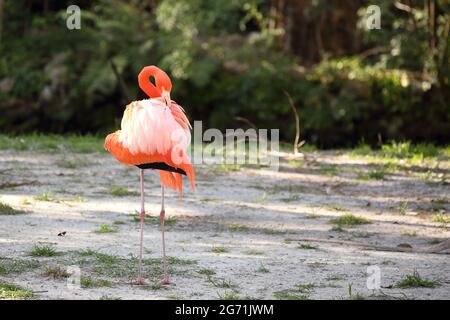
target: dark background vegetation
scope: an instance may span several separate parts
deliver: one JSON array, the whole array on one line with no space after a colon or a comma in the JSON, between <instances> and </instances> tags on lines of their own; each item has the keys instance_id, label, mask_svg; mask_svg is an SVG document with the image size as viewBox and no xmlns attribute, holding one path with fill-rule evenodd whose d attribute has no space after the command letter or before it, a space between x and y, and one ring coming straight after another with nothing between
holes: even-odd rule
<instances>
[{"instance_id":1,"label":"dark background vegetation","mask_svg":"<svg viewBox=\"0 0 450 320\"><path fill-rule=\"evenodd\" d=\"M0 130L7 133L40 132L65 133L103 133L117 128L125 105L131 100L144 98L137 85L136 77L142 66L155 64L168 71L174 84L172 97L185 107L191 120L204 120L204 127L229 128L247 126L249 122L260 128L281 128L281 139L292 141L295 134L295 121L285 91L291 96L300 114L302 139L322 147L352 146L363 140L373 145L390 139L450 143L450 60L449 56L450 2L446 0L365 1L361 0L152 0L116 0L74 1L0 0ZM365 30L363 18L370 3L381 6L381 30ZM81 30L69 31L66 27L66 7L75 3L82 8Z\"/></svg>"}]
</instances>

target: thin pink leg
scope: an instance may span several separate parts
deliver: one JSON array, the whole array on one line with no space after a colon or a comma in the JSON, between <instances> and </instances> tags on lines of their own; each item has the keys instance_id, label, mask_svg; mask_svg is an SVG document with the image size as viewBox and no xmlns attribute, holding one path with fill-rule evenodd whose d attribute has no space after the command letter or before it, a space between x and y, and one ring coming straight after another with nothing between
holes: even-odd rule
<instances>
[{"instance_id":1,"label":"thin pink leg","mask_svg":"<svg viewBox=\"0 0 450 320\"><path fill-rule=\"evenodd\" d=\"M143 240L144 220L145 216L144 197L144 170L140 168L140 178L141 198L141 202L140 223L140 245L139 258L138 277L136 281L137 286L138 285L142 285L145 283L143 278L142 277L142 266L143 244Z\"/></svg>"},{"instance_id":2,"label":"thin pink leg","mask_svg":"<svg viewBox=\"0 0 450 320\"><path fill-rule=\"evenodd\" d=\"M161 205L160 220L161 226L163 254L163 267L164 277L162 281L162 284L166 285L171 283L168 276L167 267L167 261L165 243L165 236L164 232L165 226L164 228L165 222L165 218L164 197L164 186L161 186Z\"/></svg>"}]
</instances>

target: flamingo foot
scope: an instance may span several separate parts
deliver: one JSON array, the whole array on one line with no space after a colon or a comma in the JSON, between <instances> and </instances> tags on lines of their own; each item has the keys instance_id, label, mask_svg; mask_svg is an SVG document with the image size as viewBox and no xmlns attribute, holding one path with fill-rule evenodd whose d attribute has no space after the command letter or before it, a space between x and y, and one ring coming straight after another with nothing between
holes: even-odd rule
<instances>
[{"instance_id":1,"label":"flamingo foot","mask_svg":"<svg viewBox=\"0 0 450 320\"><path fill-rule=\"evenodd\" d=\"M171 281L170 281L168 277L164 277L162 281L161 282L162 285L176 285Z\"/></svg>"}]
</instances>

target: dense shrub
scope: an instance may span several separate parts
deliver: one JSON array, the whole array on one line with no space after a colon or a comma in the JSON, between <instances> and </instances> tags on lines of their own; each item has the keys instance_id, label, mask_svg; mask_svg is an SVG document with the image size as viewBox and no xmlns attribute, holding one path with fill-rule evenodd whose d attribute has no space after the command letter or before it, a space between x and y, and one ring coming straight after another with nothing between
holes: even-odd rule
<instances>
[{"instance_id":1,"label":"dense shrub","mask_svg":"<svg viewBox=\"0 0 450 320\"><path fill-rule=\"evenodd\" d=\"M19 0L6 2L3 9L5 18L0 46L0 130L4 132L44 131L48 132L103 133L117 126L126 102L145 97L137 88L136 75L144 65L156 64L167 70L174 80L173 97L184 105L191 119L204 120L204 127L213 126L221 129L244 125L235 117L243 117L260 128L280 128L282 140L292 140L294 133L294 121L285 91L292 97L300 113L302 138L324 147L355 144L362 140L372 143L394 139L401 140L450 142L449 59L444 46L449 43L445 18L450 18L450 7L443 1L437 1L437 20L436 36L440 40L434 51L429 49L426 13L418 1L414 1L415 19L394 7L391 1L379 1L383 11L383 29L367 32L354 26L353 36L360 39L361 45L348 54L348 43L343 50L336 44L327 44L319 54L322 60L317 63L307 54L286 43L287 28L279 19L269 1L261 0L126 1L114 0L79 1L82 11L82 30L68 31L65 26L67 1L41 2ZM313 15L317 21L331 17L347 9L342 2L328 2L321 0L306 4L300 1L295 5L304 5L304 16ZM354 13L362 19L366 1L360 1ZM298 8L291 4L284 9L299 13ZM306 38L315 46L317 34ZM374 54L366 54L373 49L382 48ZM330 29L318 30L325 34Z\"/></svg>"}]
</instances>

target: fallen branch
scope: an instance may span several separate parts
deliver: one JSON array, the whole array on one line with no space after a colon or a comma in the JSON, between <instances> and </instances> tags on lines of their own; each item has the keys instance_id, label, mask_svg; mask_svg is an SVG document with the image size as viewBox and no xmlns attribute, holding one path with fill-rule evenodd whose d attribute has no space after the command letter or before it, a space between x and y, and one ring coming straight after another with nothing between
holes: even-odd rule
<instances>
[{"instance_id":1,"label":"fallen branch","mask_svg":"<svg viewBox=\"0 0 450 320\"><path fill-rule=\"evenodd\" d=\"M0 183L0 189L4 189L17 187L27 185L33 185L37 183L37 181L33 180L35 181L14 182L10 182Z\"/></svg>"},{"instance_id":2,"label":"fallen branch","mask_svg":"<svg viewBox=\"0 0 450 320\"><path fill-rule=\"evenodd\" d=\"M369 250L381 251L396 252L419 253L444 254L450 254L442 251L450 249L450 239L442 243L430 247L425 249L419 249L404 247L396 247L382 246L363 243L346 240L331 239L313 238L287 238L286 241L309 242L318 242L327 243L340 244L360 247Z\"/></svg>"}]
</instances>

